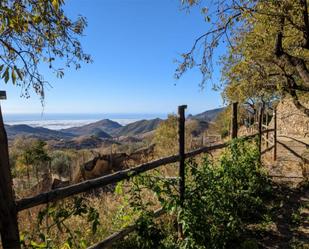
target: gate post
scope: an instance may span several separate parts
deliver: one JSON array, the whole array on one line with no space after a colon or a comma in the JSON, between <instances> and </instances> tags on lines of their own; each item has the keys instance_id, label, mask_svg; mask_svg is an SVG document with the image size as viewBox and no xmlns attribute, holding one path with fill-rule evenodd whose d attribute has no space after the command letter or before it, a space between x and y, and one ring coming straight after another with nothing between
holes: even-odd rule
<instances>
[{"instance_id":1,"label":"gate post","mask_svg":"<svg viewBox=\"0 0 309 249\"><path fill-rule=\"evenodd\" d=\"M259 160L261 161L262 144L262 128L263 118L264 106L262 103L259 110L258 130L258 139L259 155Z\"/></svg>"},{"instance_id":2,"label":"gate post","mask_svg":"<svg viewBox=\"0 0 309 249\"><path fill-rule=\"evenodd\" d=\"M178 107L178 129L179 149L179 191L180 205L181 209L183 208L184 204L185 184L185 109L187 108L186 104ZM179 239L183 239L183 232L182 225L178 220L178 235Z\"/></svg>"},{"instance_id":3,"label":"gate post","mask_svg":"<svg viewBox=\"0 0 309 249\"><path fill-rule=\"evenodd\" d=\"M2 245L4 249L20 249L20 242L18 226L17 215L17 211L16 207L14 194L12 186L12 178L10 170L7 135L5 129L0 105L0 230ZM0 99L5 99L5 92L1 91L0 94Z\"/></svg>"},{"instance_id":4,"label":"gate post","mask_svg":"<svg viewBox=\"0 0 309 249\"><path fill-rule=\"evenodd\" d=\"M237 120L237 111L238 103L236 102L235 101L232 105L232 116L231 125L232 123L231 128L231 139L237 138L238 127Z\"/></svg>"},{"instance_id":5,"label":"gate post","mask_svg":"<svg viewBox=\"0 0 309 249\"><path fill-rule=\"evenodd\" d=\"M273 156L273 160L276 161L277 159L277 111L275 106L273 111L274 127L274 140L273 138L274 145Z\"/></svg>"},{"instance_id":6,"label":"gate post","mask_svg":"<svg viewBox=\"0 0 309 249\"><path fill-rule=\"evenodd\" d=\"M267 130L266 135L266 149L268 149L269 145L269 141L268 143L269 139L269 133ZM269 126L268 128L268 109L266 109L266 128L268 131Z\"/></svg>"}]
</instances>

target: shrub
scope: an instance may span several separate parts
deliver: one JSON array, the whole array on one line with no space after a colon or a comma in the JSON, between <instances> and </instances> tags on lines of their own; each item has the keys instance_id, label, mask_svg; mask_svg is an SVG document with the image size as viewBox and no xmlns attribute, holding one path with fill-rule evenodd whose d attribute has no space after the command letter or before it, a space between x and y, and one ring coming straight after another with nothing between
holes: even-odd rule
<instances>
[{"instance_id":1,"label":"shrub","mask_svg":"<svg viewBox=\"0 0 309 249\"><path fill-rule=\"evenodd\" d=\"M241 141L234 141L220 159L218 163L214 163L206 157L200 168L194 161L190 161L187 165L187 182L184 207L180 212L180 218L183 225L185 238L181 245L182 248L225 248L238 238L245 228L246 224L261 218L265 209L262 198L269 189L267 186L270 186L266 178L262 173L259 162L259 154L255 145Z\"/></svg>"},{"instance_id":2,"label":"shrub","mask_svg":"<svg viewBox=\"0 0 309 249\"><path fill-rule=\"evenodd\" d=\"M202 163L199 165L193 160L189 160L186 164L186 187L184 207L180 209L178 193L175 193L176 182L160 181L157 174L152 178L147 175L140 177L139 183L145 186L134 189L142 189L146 186L155 192L158 200L166 210L172 212L177 210L179 219L183 227L184 239L179 241L177 245L174 243L173 248L205 248L209 249L226 248L235 248L235 244L240 245L241 243L237 240L245 229L247 224L260 220L266 210L263 199L270 190L270 185L266 177L263 173L259 161L259 151L253 143L246 142L239 140L234 140L216 163L205 157ZM167 224L162 225L158 228L161 232L153 228L154 222L144 220L144 224L151 224L151 226L143 226L142 229L138 229L135 235L130 237L131 244L133 239L140 243L146 242L154 248L167 248L177 240L177 231L174 225L174 230L168 229L169 234L162 236L167 230ZM148 241L155 237L158 242L159 238L155 236L145 236L146 228L151 228L150 231L155 231L155 235L160 235L160 246L155 247L155 245ZM135 198L139 194L133 193L135 204L143 208L145 213L147 208L147 200ZM138 244L138 248L150 248L144 245ZM151 220L151 217L144 216ZM142 240L143 237L148 239Z\"/></svg>"}]
</instances>

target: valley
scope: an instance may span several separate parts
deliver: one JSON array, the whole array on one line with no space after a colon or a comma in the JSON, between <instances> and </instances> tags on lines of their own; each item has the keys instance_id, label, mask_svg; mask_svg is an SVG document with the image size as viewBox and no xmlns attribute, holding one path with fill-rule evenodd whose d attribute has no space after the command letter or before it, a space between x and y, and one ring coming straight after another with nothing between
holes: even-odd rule
<instances>
[{"instance_id":1,"label":"valley","mask_svg":"<svg viewBox=\"0 0 309 249\"><path fill-rule=\"evenodd\" d=\"M109 119L103 119L86 125L57 130L40 127L33 127L25 124L11 125L5 125L9 141L10 143L16 138L21 136L27 138L33 138L46 141L50 146L56 149L92 149L100 147L108 147L114 144L118 145L131 143L139 143L151 139L155 129L165 120L158 118L153 119L145 119L137 121L124 125ZM200 114L188 116L188 123L194 124L193 136L196 137L205 131L209 125L224 108L219 108L203 112Z\"/></svg>"}]
</instances>

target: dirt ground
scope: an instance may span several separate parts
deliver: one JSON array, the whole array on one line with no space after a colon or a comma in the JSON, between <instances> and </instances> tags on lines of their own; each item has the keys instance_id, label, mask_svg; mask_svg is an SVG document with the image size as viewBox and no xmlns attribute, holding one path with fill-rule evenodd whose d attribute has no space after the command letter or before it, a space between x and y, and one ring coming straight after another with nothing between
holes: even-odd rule
<instances>
[{"instance_id":1,"label":"dirt ground","mask_svg":"<svg viewBox=\"0 0 309 249\"><path fill-rule=\"evenodd\" d=\"M277 160L273 161L273 151L267 152L263 157L263 161L269 175L273 179L275 192L275 197L270 203L270 214L269 221L264 224L259 224L251 228L252 235L258 240L259 248L282 248L309 249L309 185L308 181L309 171L309 138L278 136L277 155Z\"/></svg>"}]
</instances>

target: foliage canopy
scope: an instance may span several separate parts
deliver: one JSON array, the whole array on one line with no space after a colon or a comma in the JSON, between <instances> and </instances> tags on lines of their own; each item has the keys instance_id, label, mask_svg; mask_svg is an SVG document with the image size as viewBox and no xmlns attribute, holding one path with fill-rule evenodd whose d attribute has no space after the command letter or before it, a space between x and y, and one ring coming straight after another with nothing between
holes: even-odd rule
<instances>
[{"instance_id":1,"label":"foliage canopy","mask_svg":"<svg viewBox=\"0 0 309 249\"><path fill-rule=\"evenodd\" d=\"M48 82L44 78L41 72L44 65L54 72L57 77L63 77L64 73L64 67L69 67L73 64L76 69L80 68L80 61L91 62L91 57L84 53L80 43L78 37L82 35L86 24L85 18L80 16L76 21L73 21L66 16L63 9L64 0L2 0L0 4L0 75L6 84L10 81L15 85L20 86L23 90L22 95L29 98L29 90L32 89L44 100L44 88Z\"/></svg>"},{"instance_id":2,"label":"foliage canopy","mask_svg":"<svg viewBox=\"0 0 309 249\"><path fill-rule=\"evenodd\" d=\"M308 0L287 0L283 1L275 0L261 1L252 0L246 1L241 0L205 1L184 0L183 4L189 7L196 5L201 6L206 21L210 23L211 28L197 39L189 52L182 54L182 59L176 72L176 77L180 77L188 69L198 66L203 76L203 84L211 77L213 60L215 50L223 43L228 45L229 53L220 60L224 65L222 72L222 85L224 89L224 95L227 100L244 102L250 99L272 99L288 95L292 98L295 106L309 116L309 111L302 103L302 98L307 97L309 89L309 66L308 62L309 50L309 33ZM199 53L199 46L203 47L202 54Z\"/></svg>"}]
</instances>

